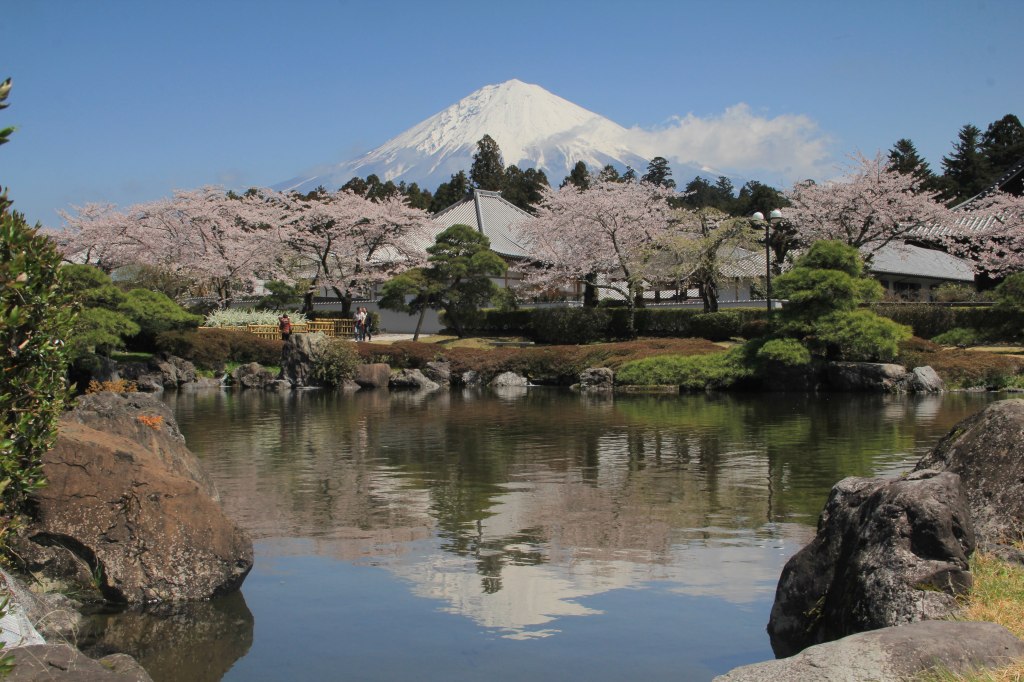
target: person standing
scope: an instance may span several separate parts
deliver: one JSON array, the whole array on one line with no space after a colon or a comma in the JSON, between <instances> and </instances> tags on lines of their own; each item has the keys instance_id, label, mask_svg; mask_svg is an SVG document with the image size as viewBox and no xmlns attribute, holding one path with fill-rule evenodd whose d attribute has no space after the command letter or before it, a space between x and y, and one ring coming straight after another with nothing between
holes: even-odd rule
<instances>
[{"instance_id":1,"label":"person standing","mask_svg":"<svg viewBox=\"0 0 1024 682\"><path fill-rule=\"evenodd\" d=\"M279 330L283 341L287 341L290 337L292 330L292 323L287 313L285 313L279 317Z\"/></svg>"},{"instance_id":2,"label":"person standing","mask_svg":"<svg viewBox=\"0 0 1024 682\"><path fill-rule=\"evenodd\" d=\"M368 342L372 340L372 319L367 308L363 306L362 310L364 315L364 340Z\"/></svg>"},{"instance_id":3,"label":"person standing","mask_svg":"<svg viewBox=\"0 0 1024 682\"><path fill-rule=\"evenodd\" d=\"M366 314L363 307L358 307L354 317L355 339L358 342L364 341L366 330Z\"/></svg>"}]
</instances>

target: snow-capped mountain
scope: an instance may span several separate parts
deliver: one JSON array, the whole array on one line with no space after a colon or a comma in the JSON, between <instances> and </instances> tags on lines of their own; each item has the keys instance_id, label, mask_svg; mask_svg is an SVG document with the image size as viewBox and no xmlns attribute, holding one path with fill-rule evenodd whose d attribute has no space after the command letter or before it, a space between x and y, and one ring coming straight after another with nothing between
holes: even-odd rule
<instances>
[{"instance_id":1,"label":"snow-capped mountain","mask_svg":"<svg viewBox=\"0 0 1024 682\"><path fill-rule=\"evenodd\" d=\"M553 94L541 87L516 80L484 87L360 157L329 167L326 171L297 177L276 185L276 189L306 192L322 185L329 190L336 190L355 176L364 177L374 173L383 180L414 182L431 191L459 170L469 171L478 141L487 133L498 143L506 166L514 164L523 169L532 167L544 170L551 184L557 186L578 161L583 161L594 173L609 163L622 170L628 165L643 174L650 160L627 146L628 130L615 123ZM674 178L685 178L706 172L698 168L674 169Z\"/></svg>"}]
</instances>

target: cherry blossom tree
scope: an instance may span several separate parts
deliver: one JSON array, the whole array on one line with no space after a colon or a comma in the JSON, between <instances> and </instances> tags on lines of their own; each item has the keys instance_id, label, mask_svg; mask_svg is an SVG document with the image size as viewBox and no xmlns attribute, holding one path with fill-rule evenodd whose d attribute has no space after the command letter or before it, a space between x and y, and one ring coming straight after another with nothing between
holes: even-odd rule
<instances>
[{"instance_id":1,"label":"cherry blossom tree","mask_svg":"<svg viewBox=\"0 0 1024 682\"><path fill-rule=\"evenodd\" d=\"M322 286L330 289L342 300L344 314L349 312L354 298L357 294L368 295L376 284L386 281L402 270L422 265L426 259L425 247L433 241L429 228L432 224L426 211L408 206L403 197L390 197L375 203L347 190L334 193L319 192L306 196L293 194L276 196L280 215L280 239L297 260L300 270L310 279L310 289L306 297L306 307L311 308L313 292Z\"/></svg>"},{"instance_id":2,"label":"cherry blossom tree","mask_svg":"<svg viewBox=\"0 0 1024 682\"><path fill-rule=\"evenodd\" d=\"M727 247L750 246L755 243L756 237L749 220L730 216L717 208L707 207L694 210L682 209L675 211L673 228L666 231L649 247L650 251L644 262L645 278L650 281L672 281L683 286L690 284L695 285L699 292L706 312L718 312L718 278L721 267L720 255Z\"/></svg>"},{"instance_id":3,"label":"cherry blossom tree","mask_svg":"<svg viewBox=\"0 0 1024 682\"><path fill-rule=\"evenodd\" d=\"M529 250L539 262L539 266L527 273L526 282L535 289L552 289L571 283L585 283L617 293L629 307L629 333L634 333L635 298L641 290L644 273L643 261L649 257L651 248L669 229L672 220L667 198L673 194L668 189L644 183L597 180L586 191L569 184L557 190L543 187L541 203L536 216L520 225Z\"/></svg>"},{"instance_id":4,"label":"cherry blossom tree","mask_svg":"<svg viewBox=\"0 0 1024 682\"><path fill-rule=\"evenodd\" d=\"M950 214L937 199L937 195L921 190L921 180L913 175L896 172L882 154L878 153L872 159L858 153L852 157L853 163L845 175L837 180L821 184L810 182L799 183L785 195L792 205L782 210L784 217L794 226L801 241L806 245L819 240L837 240L858 248L868 257L887 244L910 236L921 227L947 222Z\"/></svg>"},{"instance_id":5,"label":"cherry blossom tree","mask_svg":"<svg viewBox=\"0 0 1024 682\"><path fill-rule=\"evenodd\" d=\"M48 230L46 234L56 242L65 261L92 264L109 274L115 268L135 261L137 252L143 247L138 232L125 213L112 204L89 203L83 206L73 207L71 212L59 211L65 223L63 230Z\"/></svg>"},{"instance_id":6,"label":"cherry blossom tree","mask_svg":"<svg viewBox=\"0 0 1024 682\"><path fill-rule=\"evenodd\" d=\"M1000 191L996 191L978 197L959 210L951 212L951 217L940 227L928 231L928 235L935 236L953 254L971 260L978 272L993 277L1002 277L1024 269L1024 198Z\"/></svg>"}]
</instances>

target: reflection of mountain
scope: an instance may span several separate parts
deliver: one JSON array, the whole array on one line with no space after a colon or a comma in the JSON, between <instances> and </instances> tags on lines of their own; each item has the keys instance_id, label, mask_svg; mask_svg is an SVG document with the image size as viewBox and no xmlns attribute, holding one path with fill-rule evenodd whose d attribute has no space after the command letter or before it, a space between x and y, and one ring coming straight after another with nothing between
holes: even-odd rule
<instances>
[{"instance_id":1,"label":"reflection of mountain","mask_svg":"<svg viewBox=\"0 0 1024 682\"><path fill-rule=\"evenodd\" d=\"M598 402L554 390L532 389L518 397L447 393L416 397L380 392L342 396L320 393L283 395L255 393L170 396L188 441L216 482L227 510L271 553L315 554L378 564L412 585L415 594L442 600L448 609L516 638L557 632L559 618L597 613L581 603L586 597L655 580L670 581L676 591L744 604L772 593L783 559L808 538L829 487L839 478L905 466L931 422L958 419L970 406L937 415L933 402L875 397L630 397Z\"/></svg>"}]
</instances>

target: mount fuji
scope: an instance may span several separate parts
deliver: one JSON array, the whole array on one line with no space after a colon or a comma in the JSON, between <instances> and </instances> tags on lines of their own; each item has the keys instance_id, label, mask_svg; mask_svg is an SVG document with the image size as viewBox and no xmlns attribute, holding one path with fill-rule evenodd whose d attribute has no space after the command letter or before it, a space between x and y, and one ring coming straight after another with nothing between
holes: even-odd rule
<instances>
[{"instance_id":1,"label":"mount fuji","mask_svg":"<svg viewBox=\"0 0 1024 682\"><path fill-rule=\"evenodd\" d=\"M578 161L583 161L593 173L610 164L622 171L629 165L642 174L650 159L628 145L629 131L616 123L553 94L537 85L511 80L484 87L360 157L328 167L324 171L296 177L273 186L279 190L307 192L321 185L333 192L354 177L375 174L383 180L415 182L423 189L432 191L460 170L469 171L478 141L487 133L498 143L506 166L514 164L524 170L531 167L543 170L552 186L557 186ZM677 179L709 174L708 169L690 166L675 168Z\"/></svg>"}]
</instances>

